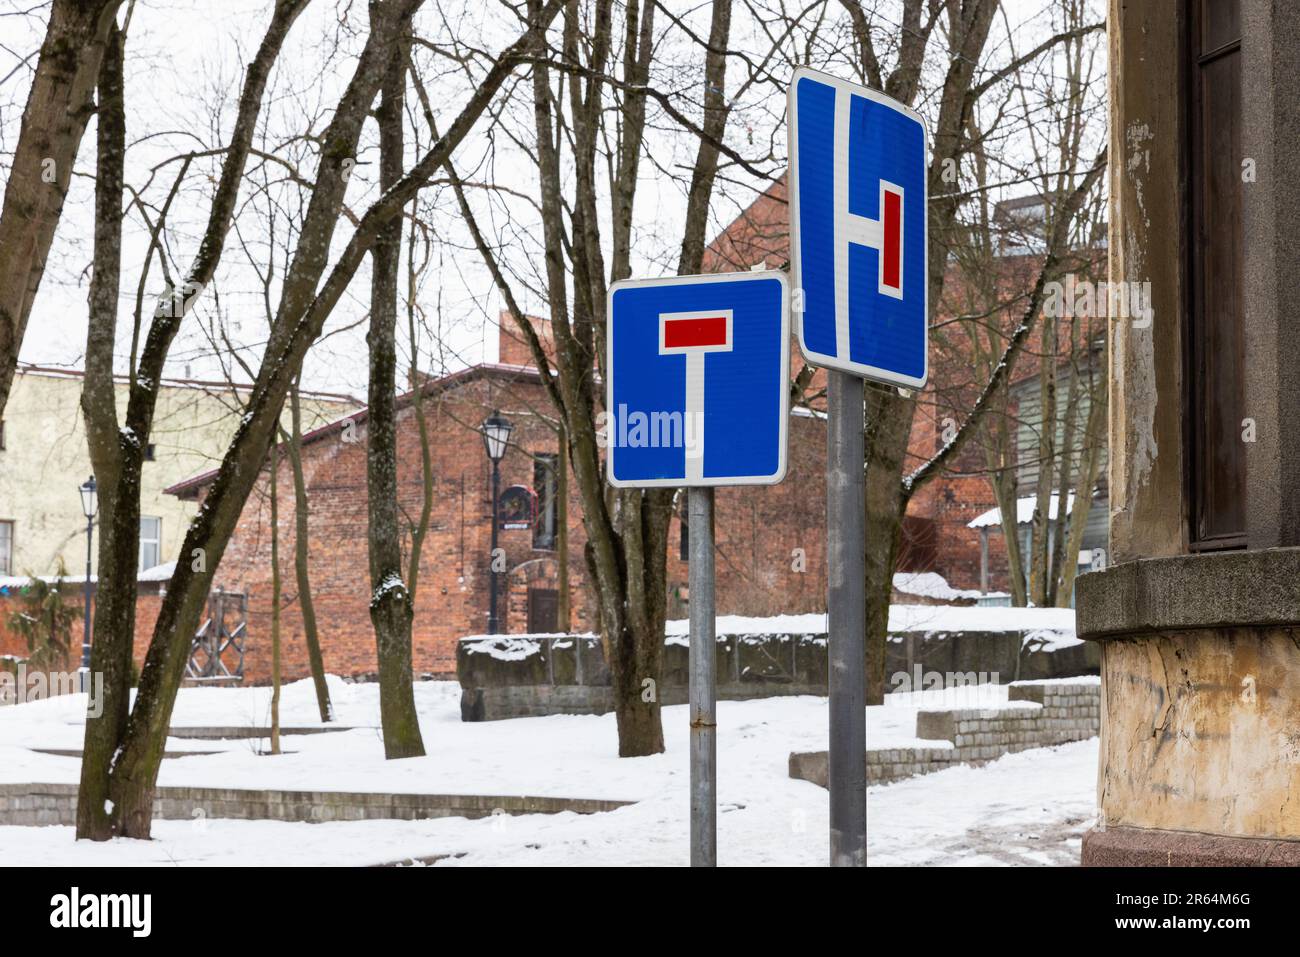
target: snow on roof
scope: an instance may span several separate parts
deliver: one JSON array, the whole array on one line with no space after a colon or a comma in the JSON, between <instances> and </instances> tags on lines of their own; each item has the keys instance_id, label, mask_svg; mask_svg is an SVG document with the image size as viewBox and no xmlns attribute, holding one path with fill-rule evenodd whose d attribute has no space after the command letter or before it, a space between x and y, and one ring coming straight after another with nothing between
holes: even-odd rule
<instances>
[{"instance_id":1,"label":"snow on roof","mask_svg":"<svg viewBox=\"0 0 1300 957\"><path fill-rule=\"evenodd\" d=\"M176 561L172 561L152 567L141 572L138 577L138 581L143 582L163 582L168 581L173 577L176 567Z\"/></svg>"},{"instance_id":2,"label":"snow on roof","mask_svg":"<svg viewBox=\"0 0 1300 957\"><path fill-rule=\"evenodd\" d=\"M1029 524L1032 520L1037 499L1036 495L1017 498L1017 525ZM968 523L968 527L973 529L1002 526L1001 509L996 507L984 513ZM1057 494L1051 494L1049 508L1049 520L1054 520L1057 516ZM1066 511L1067 515L1071 514L1075 497L1074 493L1070 493L1067 498Z\"/></svg>"},{"instance_id":3,"label":"snow on roof","mask_svg":"<svg viewBox=\"0 0 1300 957\"><path fill-rule=\"evenodd\" d=\"M34 577L41 581L52 584L59 582L69 585L86 583L86 575L66 575L61 578L52 575L36 576L25 575L11 576L0 576L0 589L22 589L29 585ZM137 582L165 582L170 580L175 570L176 562L172 561L140 572L137 578ZM92 584L97 583L99 576L92 574L89 579Z\"/></svg>"}]
</instances>

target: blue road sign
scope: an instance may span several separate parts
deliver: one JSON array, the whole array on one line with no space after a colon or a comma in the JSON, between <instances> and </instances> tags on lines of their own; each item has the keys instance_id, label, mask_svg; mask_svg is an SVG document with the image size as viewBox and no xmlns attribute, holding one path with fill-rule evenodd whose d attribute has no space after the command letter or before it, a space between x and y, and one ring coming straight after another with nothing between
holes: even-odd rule
<instances>
[{"instance_id":1,"label":"blue road sign","mask_svg":"<svg viewBox=\"0 0 1300 957\"><path fill-rule=\"evenodd\" d=\"M789 409L789 295L786 277L778 270L616 282L608 291L606 433L608 482L617 487L754 485L779 483L785 476Z\"/></svg>"},{"instance_id":2,"label":"blue road sign","mask_svg":"<svg viewBox=\"0 0 1300 957\"><path fill-rule=\"evenodd\" d=\"M916 388L924 386L928 372L926 131L918 113L879 92L813 70L796 69L789 94L791 257L800 347L809 362L893 385Z\"/></svg>"}]
</instances>

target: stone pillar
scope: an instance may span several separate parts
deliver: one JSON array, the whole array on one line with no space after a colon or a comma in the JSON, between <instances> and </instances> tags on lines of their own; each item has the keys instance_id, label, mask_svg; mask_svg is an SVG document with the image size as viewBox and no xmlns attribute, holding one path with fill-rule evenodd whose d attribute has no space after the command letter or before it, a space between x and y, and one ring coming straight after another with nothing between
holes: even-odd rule
<instances>
[{"instance_id":1,"label":"stone pillar","mask_svg":"<svg viewBox=\"0 0 1300 957\"><path fill-rule=\"evenodd\" d=\"M1111 0L1109 16L1111 130L1109 148L1109 280L1150 285L1150 315L1112 319L1110 326L1109 478L1111 564L1136 558L1183 554L1187 545L1182 475L1183 448L1181 343L1186 305L1183 290L1185 248L1176 240L1181 230L1183 200L1179 177L1184 126L1179 78L1180 24L1164 3L1133 3Z\"/></svg>"},{"instance_id":2,"label":"stone pillar","mask_svg":"<svg viewBox=\"0 0 1300 957\"><path fill-rule=\"evenodd\" d=\"M1242 0L1242 152L1255 177L1244 186L1244 414L1253 421L1253 443L1246 439L1246 549L1194 555L1189 548L1184 447L1188 252L1198 240L1187 232L1185 164L1187 55L1181 16L1188 4L1111 2L1109 12L1111 119L1109 249L1110 281L1150 282L1151 315L1112 321L1110 347L1110 568L1079 577L1077 585L1078 634L1102 645L1102 714L1097 825L1084 838L1083 863L1101 865L1300 864L1300 547L1300 511L1300 322L1287 298L1300 276L1300 188L1288 168L1300 146L1300 0Z\"/></svg>"},{"instance_id":3,"label":"stone pillar","mask_svg":"<svg viewBox=\"0 0 1300 957\"><path fill-rule=\"evenodd\" d=\"M1245 247L1244 294L1246 350L1245 415L1255 421L1255 441L1247 444L1247 530L1250 549L1300 545L1300 316L1297 312L1297 284L1300 280L1300 186L1294 166L1300 151L1300 4L1297 0L1246 0L1243 5L1243 162L1253 165L1254 182L1246 182L1244 211Z\"/></svg>"}]
</instances>

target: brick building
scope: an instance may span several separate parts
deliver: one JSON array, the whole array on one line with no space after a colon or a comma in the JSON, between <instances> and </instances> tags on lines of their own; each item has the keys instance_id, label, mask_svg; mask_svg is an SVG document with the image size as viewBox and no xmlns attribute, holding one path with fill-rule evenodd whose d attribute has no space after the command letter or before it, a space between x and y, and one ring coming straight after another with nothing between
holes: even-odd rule
<instances>
[{"instance_id":1,"label":"brick building","mask_svg":"<svg viewBox=\"0 0 1300 957\"><path fill-rule=\"evenodd\" d=\"M515 426L501 468L501 487L525 486L537 491L539 521L531 528L498 531L508 570L501 574L499 608L502 632L554 631L561 554L557 554L553 502L560 458L548 400L533 366L508 361L474 366L422 384L419 396L426 419L433 464L433 511L421 556L413 637L413 663L416 674L454 675L456 640L487 631L491 531L490 464L477 428L496 409ZM766 614L815 611L824 608L824 421L805 410L792 415L788 479L779 486L717 491L717 599L720 613ZM369 617L366 474L367 418L364 409L303 436L303 468L308 489L311 583L327 670L364 676L376 670L373 632ZM249 498L215 580L217 588L248 595L245 681L268 681L271 582L269 468ZM283 675L293 679L309 673L293 564L295 518L290 463L282 457L278 479L281 540ZM424 489L415 391L398 401L399 501L413 522L419 514ZM584 536L576 481L568 478L568 554L572 629L595 628L583 554ZM669 537L669 617L685 616L688 593L681 520L674 517ZM214 473L205 473L170 487L169 493L200 501ZM503 336L501 357L519 360L518 346Z\"/></svg>"},{"instance_id":2,"label":"brick building","mask_svg":"<svg viewBox=\"0 0 1300 957\"><path fill-rule=\"evenodd\" d=\"M504 316L499 332L499 360L421 383L419 394L433 457L433 515L421 558L412 643L416 674L454 674L456 639L487 631L491 528L490 465L477 428L496 409L514 424L510 446L501 464L501 487L526 486L538 495L539 519L534 527L498 531L507 566L499 581L501 630L506 633L544 632L566 627L555 619L561 562L567 564L571 598L570 629L591 631L598 626L587 591L581 506L575 480L568 478L568 555L558 555L554 501L560 463L553 413L526 346ZM791 417L788 479L778 486L717 490L717 602L719 614L765 615L825 610L824 421L814 398L813 409L796 409ZM310 573L326 667L341 674L369 674L375 670L374 640L369 618L366 485L366 412L362 410L304 436L303 461L310 501ZM979 442L913 496L906 515L897 572L936 572L956 589L1004 590L1008 584L1002 535L984 535L970 523L996 506ZM264 477L250 497L216 579L218 588L248 595L245 680L269 679L270 559L268 480ZM935 338L930 383L920 396L905 466L910 470L928 460L945 443L950 414L959 423L980 389L962 344ZM717 237L706 255L705 270L731 271L784 266L788 260L784 183L776 183ZM293 570L294 507L289 463L280 463L284 676L308 673ZM418 516L424 489L414 391L398 399L399 499L407 516ZM686 617L688 596L683 523L675 516L668 539L669 618ZM1033 280L1034 255L1009 255L999 260L999 282L1016 289ZM186 499L201 499L211 472L175 485L168 491ZM535 322L543 344L550 342L547 324ZM793 341L792 371L804 365ZM809 393L819 393L822 373L816 373ZM949 285L960 293L959 275Z\"/></svg>"}]
</instances>

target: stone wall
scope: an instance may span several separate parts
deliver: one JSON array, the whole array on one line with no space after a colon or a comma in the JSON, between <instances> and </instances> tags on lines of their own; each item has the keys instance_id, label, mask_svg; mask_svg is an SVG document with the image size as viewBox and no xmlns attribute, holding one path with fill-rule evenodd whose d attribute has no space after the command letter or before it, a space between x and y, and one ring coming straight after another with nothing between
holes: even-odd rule
<instances>
[{"instance_id":1,"label":"stone wall","mask_svg":"<svg viewBox=\"0 0 1300 957\"><path fill-rule=\"evenodd\" d=\"M556 714L601 714L613 710L609 671L599 640L593 635L518 635L462 639L457 650L457 675L462 688L462 721L476 721ZM1001 683L1017 680L1069 677L1096 672L1095 649L1082 643L1050 651L1042 650L1019 631L1002 632L912 633L891 636L887 652L887 673L958 673ZM778 695L827 695L827 650L825 633L725 634L717 635L717 692L719 700L744 700ZM663 705L686 703L688 683L688 650L684 636L671 636L665 644L662 679L657 692Z\"/></svg>"},{"instance_id":2,"label":"stone wall","mask_svg":"<svg viewBox=\"0 0 1300 957\"><path fill-rule=\"evenodd\" d=\"M551 797L394 794L389 793L284 791L179 787L159 787L154 806L154 818L191 820L209 818L306 822L349 821L383 819L413 820L448 817L480 818L500 814L558 813L562 812L593 813L618 809L629 802ZM43 826L56 825L75 826L77 786L73 784L36 784L0 784L0 825Z\"/></svg>"},{"instance_id":3,"label":"stone wall","mask_svg":"<svg viewBox=\"0 0 1300 957\"><path fill-rule=\"evenodd\" d=\"M882 784L951 767L957 764L980 765L1012 752L1087 739L1100 733L1100 683L1094 682L1029 682L1012 684L1008 689L1008 702L1004 706L918 711L915 737L932 743L922 747L869 748L866 754L868 784ZM826 751L792 753L789 760L790 776L826 786L827 778Z\"/></svg>"}]
</instances>

